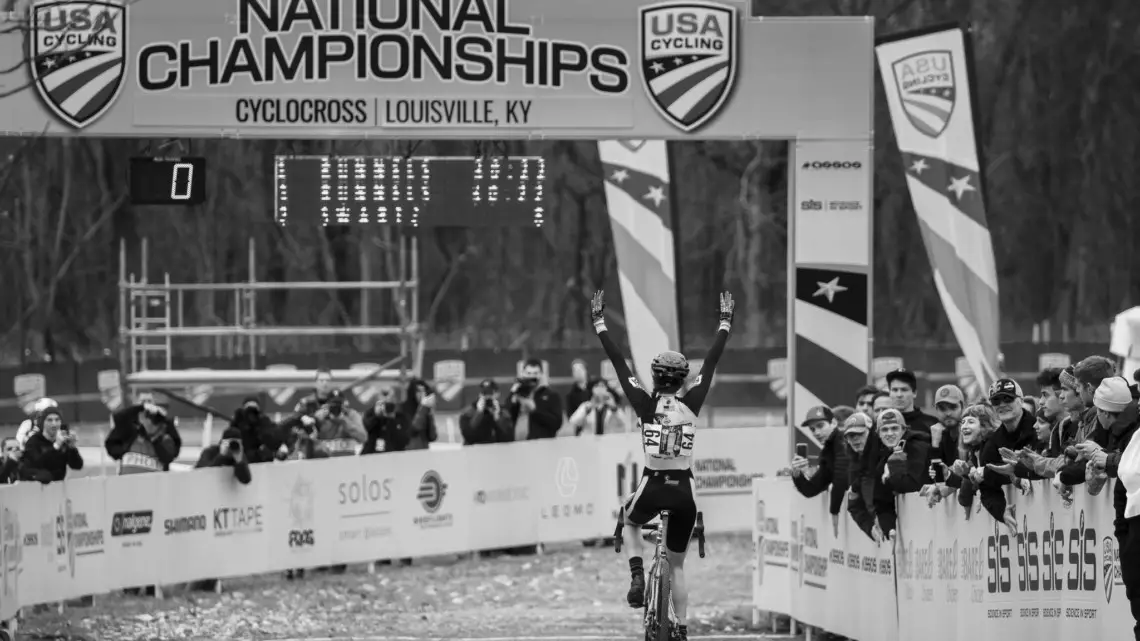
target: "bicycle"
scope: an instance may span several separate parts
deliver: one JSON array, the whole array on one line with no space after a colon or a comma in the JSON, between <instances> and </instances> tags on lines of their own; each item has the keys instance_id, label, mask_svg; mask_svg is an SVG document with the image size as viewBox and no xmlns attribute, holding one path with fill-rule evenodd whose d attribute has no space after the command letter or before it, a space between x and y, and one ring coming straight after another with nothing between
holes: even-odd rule
<instances>
[{"instance_id":1,"label":"bicycle","mask_svg":"<svg viewBox=\"0 0 1140 641\"><path fill-rule=\"evenodd\" d=\"M671 569L666 554L665 544L670 514L670 510L661 510L660 515L660 524L648 523L642 526L643 530L653 531L655 540L655 548L646 586L647 590L643 623L645 641L669 641L676 623L676 617L672 602ZM698 511L692 536L697 538L699 557L705 558L705 546L703 513ZM620 553L623 541L624 509L619 511L618 523L614 533L615 541L615 552ZM661 612L667 612L666 616L662 617Z\"/></svg>"}]
</instances>

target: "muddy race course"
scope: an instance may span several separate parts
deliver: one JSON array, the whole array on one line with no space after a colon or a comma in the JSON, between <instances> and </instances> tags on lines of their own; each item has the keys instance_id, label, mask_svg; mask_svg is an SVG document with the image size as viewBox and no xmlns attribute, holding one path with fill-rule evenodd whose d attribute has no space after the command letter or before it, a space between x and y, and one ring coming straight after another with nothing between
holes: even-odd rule
<instances>
[{"instance_id":1,"label":"muddy race course","mask_svg":"<svg viewBox=\"0 0 1140 641\"><path fill-rule=\"evenodd\" d=\"M287 581L279 574L224 581L221 594L169 586L164 600L115 594L97 597L94 607L68 605L63 613L26 611L19 638L124 641L167 639L404 639L497 639L501 641L531 639L639 639L639 614L623 604L629 575L625 560L611 549L568 544L548 548L544 554L490 558L444 557L417 560L412 566L381 566L371 575L365 566L350 566L344 575L312 571L301 581ZM692 593L690 604L690 635L725 639L760 638L751 625L751 543L747 535L709 537L705 560L694 555L686 564Z\"/></svg>"}]
</instances>

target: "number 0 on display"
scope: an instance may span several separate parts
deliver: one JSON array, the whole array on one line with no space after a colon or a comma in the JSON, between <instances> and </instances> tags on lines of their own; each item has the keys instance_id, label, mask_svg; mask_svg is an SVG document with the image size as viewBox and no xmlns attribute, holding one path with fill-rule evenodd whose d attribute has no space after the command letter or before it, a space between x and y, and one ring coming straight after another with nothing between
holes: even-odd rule
<instances>
[{"instance_id":1,"label":"number 0 on display","mask_svg":"<svg viewBox=\"0 0 1140 641\"><path fill-rule=\"evenodd\" d=\"M194 169L193 164L189 163L175 163L172 167L170 194L171 200L189 200L191 197ZM181 180L185 181L180 192L179 186ZM180 174L184 172L184 179Z\"/></svg>"}]
</instances>

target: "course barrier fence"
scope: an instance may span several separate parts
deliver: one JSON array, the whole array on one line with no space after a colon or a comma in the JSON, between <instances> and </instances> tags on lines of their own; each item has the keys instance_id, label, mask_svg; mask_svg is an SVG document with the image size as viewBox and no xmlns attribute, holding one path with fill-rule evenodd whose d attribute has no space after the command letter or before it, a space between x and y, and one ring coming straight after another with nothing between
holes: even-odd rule
<instances>
[{"instance_id":1,"label":"course barrier fence","mask_svg":"<svg viewBox=\"0 0 1140 641\"><path fill-rule=\"evenodd\" d=\"M0 619L10 619L21 606L58 601L140 585L168 585L210 578L226 578L301 568L600 538L612 534L619 498L632 492L640 475L641 449L637 434L551 439L441 451L420 451L254 465L252 483L241 486L227 467L186 472L86 478L44 485L26 482L0 488ZM774 473L787 456L787 427L702 430L694 465L700 502L709 532L747 532L751 526L752 478Z\"/></svg>"},{"instance_id":2,"label":"course barrier fence","mask_svg":"<svg viewBox=\"0 0 1140 641\"><path fill-rule=\"evenodd\" d=\"M786 615L805 624L860 641L926 639L932 641L1004 641L1010 639L1056 641L1080 638L1130 639L1133 622L1121 578L1118 548L1113 532L1112 486L1106 486L1099 496L1090 496L1078 485L1073 503L1066 505L1048 483L1035 482L1028 496L1010 489L1008 499L1016 507L1017 529L1014 533L974 505L968 518L953 496L930 509L918 495L898 497L899 527L894 541L876 545L843 513L836 532L825 499L801 497L787 478L753 480L755 554L753 604L757 610Z\"/></svg>"}]
</instances>

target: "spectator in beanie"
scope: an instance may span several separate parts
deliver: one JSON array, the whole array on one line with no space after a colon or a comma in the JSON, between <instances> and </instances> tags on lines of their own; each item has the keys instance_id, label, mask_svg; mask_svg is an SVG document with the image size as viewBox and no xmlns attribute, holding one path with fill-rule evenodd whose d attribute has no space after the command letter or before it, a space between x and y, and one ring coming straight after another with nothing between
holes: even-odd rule
<instances>
[{"instance_id":1,"label":"spectator in beanie","mask_svg":"<svg viewBox=\"0 0 1140 641\"><path fill-rule=\"evenodd\" d=\"M460 415L459 426L465 445L475 445L508 442L513 439L513 430L510 417L499 402L499 386L493 379L487 378L480 383L480 397Z\"/></svg>"},{"instance_id":2,"label":"spectator in beanie","mask_svg":"<svg viewBox=\"0 0 1140 641\"><path fill-rule=\"evenodd\" d=\"M408 418L410 429L409 437L405 450L419 450L428 449L431 442L436 442L438 435L435 420L434 410L436 405L436 397L424 379L411 379L407 387L406 397L401 409L402 413Z\"/></svg>"},{"instance_id":3,"label":"spectator in beanie","mask_svg":"<svg viewBox=\"0 0 1140 641\"><path fill-rule=\"evenodd\" d=\"M571 363L572 376L573 382L565 397L566 400L565 407L566 414L570 415L574 412L590 399L592 395L592 383L589 379L586 363L581 359L576 359Z\"/></svg>"},{"instance_id":4,"label":"spectator in beanie","mask_svg":"<svg viewBox=\"0 0 1140 641\"><path fill-rule=\"evenodd\" d=\"M869 418L873 412L872 404L876 396L881 393L881 390L873 385L866 385L856 391L854 411L866 414Z\"/></svg>"},{"instance_id":5,"label":"spectator in beanie","mask_svg":"<svg viewBox=\"0 0 1140 641\"><path fill-rule=\"evenodd\" d=\"M1004 486L1016 480L1019 487L1026 491L1029 484L1020 482L1031 472L1024 465L1009 466L1000 454L1000 449L1019 450L1030 446L1037 440L1034 428L1035 417L1025 411L1022 403L1023 393L1019 383L1009 378L996 379L990 387L988 397L996 413L1001 426L990 435L981 453L982 477L978 485L982 505L995 520L1009 524L1013 515L1008 514ZM1015 480L1015 476L1024 478Z\"/></svg>"},{"instance_id":6,"label":"spectator in beanie","mask_svg":"<svg viewBox=\"0 0 1140 641\"><path fill-rule=\"evenodd\" d=\"M958 428L965 408L965 399L961 389L954 385L947 385L941 387L935 392L934 400L935 412L938 422L930 427L931 455L932 462L937 461L952 463L957 457Z\"/></svg>"},{"instance_id":7,"label":"spectator in beanie","mask_svg":"<svg viewBox=\"0 0 1140 641\"><path fill-rule=\"evenodd\" d=\"M63 422L61 413L57 406L41 412L37 419L37 424L24 445L23 465L30 470L42 470L47 472L53 481L62 481L66 477L67 469L82 470L84 463L76 445L76 436Z\"/></svg>"},{"instance_id":8,"label":"spectator in beanie","mask_svg":"<svg viewBox=\"0 0 1140 641\"><path fill-rule=\"evenodd\" d=\"M1108 452L1116 453L1123 449L1134 431L1138 420L1137 403L1140 393L1122 377L1115 376L1103 380L1094 395L1094 406L1097 410L1098 421L1107 434L1107 452L1099 443L1090 440L1076 445L1082 459L1089 461L1086 472L1086 483L1090 494L1097 495L1108 477L1107 468ZM1114 495L1114 507L1117 500Z\"/></svg>"},{"instance_id":9,"label":"spectator in beanie","mask_svg":"<svg viewBox=\"0 0 1140 641\"><path fill-rule=\"evenodd\" d=\"M569 425L574 429L575 435L599 435L626 432L626 422L618 408L615 394L605 381L598 379L590 383L591 397L574 411L569 421Z\"/></svg>"},{"instance_id":10,"label":"spectator in beanie","mask_svg":"<svg viewBox=\"0 0 1140 641\"><path fill-rule=\"evenodd\" d=\"M112 414L113 428L105 440L105 448L110 458L120 462L120 474L129 474L162 471L168 471L170 463L177 459L181 446L181 439L175 423L168 415L166 409L148 400L140 405L127 406Z\"/></svg>"},{"instance_id":11,"label":"spectator in beanie","mask_svg":"<svg viewBox=\"0 0 1140 641\"><path fill-rule=\"evenodd\" d=\"M930 436L930 428L939 421L933 417L914 407L917 389L917 378L914 373L903 368L899 368L888 373L886 378L890 395L896 407L901 413L909 429L925 433Z\"/></svg>"},{"instance_id":12,"label":"spectator in beanie","mask_svg":"<svg viewBox=\"0 0 1140 641\"><path fill-rule=\"evenodd\" d=\"M812 498L829 489L829 511L832 516L833 529L837 532L839 519L849 481L848 474L848 457L842 431L837 429L838 422L831 409L825 406L818 406L810 409L801 427L808 428L822 445L818 465L813 474L808 474L808 459L797 455L791 460L792 480L798 492L805 497Z\"/></svg>"},{"instance_id":13,"label":"spectator in beanie","mask_svg":"<svg viewBox=\"0 0 1140 641\"><path fill-rule=\"evenodd\" d=\"M230 423L230 427L236 430L243 447L243 452L248 463L256 463L272 461L275 452L281 445L283 441L280 435L278 426L267 416L261 410L260 403L257 397L252 396L244 399L242 406L236 409Z\"/></svg>"}]
</instances>

